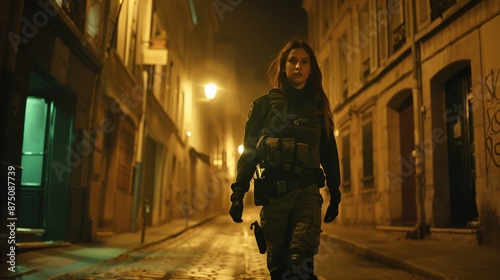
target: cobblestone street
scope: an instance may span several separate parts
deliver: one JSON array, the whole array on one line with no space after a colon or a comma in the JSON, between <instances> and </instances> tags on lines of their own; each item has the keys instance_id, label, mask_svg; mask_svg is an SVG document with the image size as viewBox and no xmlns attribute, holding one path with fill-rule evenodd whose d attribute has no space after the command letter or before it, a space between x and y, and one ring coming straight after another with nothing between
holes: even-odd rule
<instances>
[{"instance_id":1,"label":"cobblestone street","mask_svg":"<svg viewBox=\"0 0 500 280\"><path fill-rule=\"evenodd\" d=\"M266 279L268 274L265 262L265 256L258 253L252 231L241 224L230 223L225 217L220 217L199 227L194 228L172 239L130 253L83 270L72 273L58 279L139 279Z\"/></svg>"},{"instance_id":2,"label":"cobblestone street","mask_svg":"<svg viewBox=\"0 0 500 280\"><path fill-rule=\"evenodd\" d=\"M265 255L259 254L252 231L249 229L249 225L257 216L257 212L248 210L241 225L233 223L228 216L219 216L213 220L168 240L125 254L113 259L62 276L56 279L184 279L269 279L265 261ZM346 252L336 243L329 244L326 238L322 238L320 252L316 257L316 271L320 279L424 279L417 276L373 262Z\"/></svg>"}]
</instances>

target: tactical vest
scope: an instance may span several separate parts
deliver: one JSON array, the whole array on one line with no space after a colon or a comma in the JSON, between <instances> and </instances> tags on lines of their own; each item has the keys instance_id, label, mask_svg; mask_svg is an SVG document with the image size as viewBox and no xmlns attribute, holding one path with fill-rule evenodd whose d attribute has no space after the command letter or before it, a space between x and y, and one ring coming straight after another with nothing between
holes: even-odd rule
<instances>
[{"instance_id":1,"label":"tactical vest","mask_svg":"<svg viewBox=\"0 0 500 280\"><path fill-rule=\"evenodd\" d=\"M275 90L271 90L269 94L271 108L264 123L260 138L257 144L257 148L261 153L261 161L260 166L273 173L277 174L281 177L295 177L301 173L303 168L320 168L320 154L319 147L321 130L318 112L319 110L318 106L306 102L302 111L298 113L289 113L286 97L279 91Z\"/></svg>"}]
</instances>

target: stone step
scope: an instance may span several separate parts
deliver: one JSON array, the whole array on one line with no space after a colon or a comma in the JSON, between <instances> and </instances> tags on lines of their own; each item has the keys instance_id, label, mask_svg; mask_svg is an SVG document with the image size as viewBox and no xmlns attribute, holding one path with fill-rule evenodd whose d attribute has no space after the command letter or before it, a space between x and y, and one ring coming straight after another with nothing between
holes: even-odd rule
<instances>
[{"instance_id":1,"label":"stone step","mask_svg":"<svg viewBox=\"0 0 500 280\"><path fill-rule=\"evenodd\" d=\"M482 239L481 230L478 228L429 228L428 234L425 238L436 240L451 242L458 244L465 245L472 245L476 246L482 244ZM416 227L400 226L377 226L377 230L386 233L399 236L399 237L409 239L418 239L418 230Z\"/></svg>"}]
</instances>

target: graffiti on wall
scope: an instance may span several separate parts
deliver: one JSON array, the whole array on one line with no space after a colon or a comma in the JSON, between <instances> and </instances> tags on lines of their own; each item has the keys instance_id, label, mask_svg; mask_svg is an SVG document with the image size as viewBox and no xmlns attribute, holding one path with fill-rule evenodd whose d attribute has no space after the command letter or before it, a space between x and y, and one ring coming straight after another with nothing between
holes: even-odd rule
<instances>
[{"instance_id":1,"label":"graffiti on wall","mask_svg":"<svg viewBox=\"0 0 500 280\"><path fill-rule=\"evenodd\" d=\"M484 86L486 89L485 109L486 113L486 146L487 168L488 172L493 170L490 168L496 168L500 167L500 92L497 91L497 87L500 76L500 69L494 70L492 69L488 75L484 78Z\"/></svg>"}]
</instances>

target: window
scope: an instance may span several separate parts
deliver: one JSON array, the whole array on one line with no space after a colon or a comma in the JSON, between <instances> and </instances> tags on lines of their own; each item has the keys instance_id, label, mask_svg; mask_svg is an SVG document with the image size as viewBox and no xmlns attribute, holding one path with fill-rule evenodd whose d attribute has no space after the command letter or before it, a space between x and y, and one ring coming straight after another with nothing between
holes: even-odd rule
<instances>
[{"instance_id":1,"label":"window","mask_svg":"<svg viewBox=\"0 0 500 280\"><path fill-rule=\"evenodd\" d=\"M359 43L358 47L360 48L361 60L361 70L362 78L367 77L370 73L370 50L371 46L370 42L371 38L375 34L371 34L370 30L369 21L369 12L368 1L363 6L360 11L359 20L359 28L358 37Z\"/></svg>"},{"instance_id":2,"label":"window","mask_svg":"<svg viewBox=\"0 0 500 280\"><path fill-rule=\"evenodd\" d=\"M132 189L132 167L134 147L134 138L135 140L134 132L134 128L132 122L126 121L123 125L120 130L120 139L118 157L118 166L117 183L117 187L127 193L131 193Z\"/></svg>"},{"instance_id":3,"label":"window","mask_svg":"<svg viewBox=\"0 0 500 280\"><path fill-rule=\"evenodd\" d=\"M347 37L345 33L339 38L339 73L340 87L340 91L342 94L342 98L343 100L347 99L348 93L348 79L347 70L348 72L347 64L349 59L352 54L350 49L353 46L349 46L347 42Z\"/></svg>"},{"instance_id":4,"label":"window","mask_svg":"<svg viewBox=\"0 0 500 280\"><path fill-rule=\"evenodd\" d=\"M378 0L377 5L377 15L378 21L377 25L378 29L378 57L380 62L386 60L388 56L388 21L389 23L388 13L386 5L387 4L386 0Z\"/></svg>"},{"instance_id":5,"label":"window","mask_svg":"<svg viewBox=\"0 0 500 280\"><path fill-rule=\"evenodd\" d=\"M85 7L85 0L56 0L56 2L62 9L65 13L72 21L78 29L78 31L79 29L82 33L84 29Z\"/></svg>"},{"instance_id":6,"label":"window","mask_svg":"<svg viewBox=\"0 0 500 280\"><path fill-rule=\"evenodd\" d=\"M457 3L457 0L436 0L434 1L430 1L431 3L431 14L432 20L434 20L439 17L443 15L443 13L449 9L449 8Z\"/></svg>"},{"instance_id":7,"label":"window","mask_svg":"<svg viewBox=\"0 0 500 280\"><path fill-rule=\"evenodd\" d=\"M350 136L348 132L347 134L342 137L342 181L343 191L346 192L350 192L351 190L351 170L350 165L351 161L350 154Z\"/></svg>"},{"instance_id":8,"label":"window","mask_svg":"<svg viewBox=\"0 0 500 280\"><path fill-rule=\"evenodd\" d=\"M36 187L41 187L43 184L43 173L44 159L47 155L46 148L46 133L47 117L49 113L49 109L48 105L43 98L28 96L26 103L24 133L22 151L22 165L24 168L21 178L21 184L25 186Z\"/></svg>"},{"instance_id":9,"label":"window","mask_svg":"<svg viewBox=\"0 0 500 280\"><path fill-rule=\"evenodd\" d=\"M86 16L85 29L85 35L92 44L97 47L101 45L101 39L100 37L102 28L103 16L103 12L104 8L103 5L102 0L92 0L87 2L88 8L88 12Z\"/></svg>"},{"instance_id":10,"label":"window","mask_svg":"<svg viewBox=\"0 0 500 280\"><path fill-rule=\"evenodd\" d=\"M391 43L391 52L393 53L400 49L406 42L406 30L404 14L404 6L401 0L388 0L388 10L391 15L391 19L389 22L389 32Z\"/></svg>"},{"instance_id":11,"label":"window","mask_svg":"<svg viewBox=\"0 0 500 280\"><path fill-rule=\"evenodd\" d=\"M136 18L135 15L132 19L131 23L130 44L128 54L127 64L127 68L132 72L130 73L134 73L135 67L136 50L137 38L137 31L136 29L137 25Z\"/></svg>"},{"instance_id":12,"label":"window","mask_svg":"<svg viewBox=\"0 0 500 280\"><path fill-rule=\"evenodd\" d=\"M150 47L160 48L165 48L167 45L168 34L162 24L162 19L158 13L159 9L158 5L156 1L153 1L153 10L151 18L150 42Z\"/></svg>"},{"instance_id":13,"label":"window","mask_svg":"<svg viewBox=\"0 0 500 280\"><path fill-rule=\"evenodd\" d=\"M125 57L125 61L127 66L131 73L134 73L135 67L136 56L137 34L137 12L138 8L137 6L137 2L129 2L126 11L123 18L127 20L127 23L124 23L127 25L126 29L127 35L125 36L125 40L128 41L128 45L126 49Z\"/></svg>"},{"instance_id":14,"label":"window","mask_svg":"<svg viewBox=\"0 0 500 280\"><path fill-rule=\"evenodd\" d=\"M165 65L153 65L149 66L151 70L150 72L149 81L150 90L151 90L158 101L161 105L165 97L166 92L165 94L167 84L166 79L167 81L167 66Z\"/></svg>"},{"instance_id":15,"label":"window","mask_svg":"<svg viewBox=\"0 0 500 280\"><path fill-rule=\"evenodd\" d=\"M373 164L374 166L373 157L373 130L372 113L370 112L363 115L362 120L362 146L363 152L362 150L363 164L363 187L368 188L373 187L374 183L374 172L373 174L374 169Z\"/></svg>"},{"instance_id":16,"label":"window","mask_svg":"<svg viewBox=\"0 0 500 280\"><path fill-rule=\"evenodd\" d=\"M178 117L178 127L180 132L183 132L184 130L184 122L185 104L185 92L186 91L182 90L180 96L179 104Z\"/></svg>"},{"instance_id":17,"label":"window","mask_svg":"<svg viewBox=\"0 0 500 280\"><path fill-rule=\"evenodd\" d=\"M170 62L168 69L166 80L166 85L164 105L166 109L166 112L170 112L169 113L172 118L173 106L173 96L172 98L173 93L172 78L173 80L174 62Z\"/></svg>"},{"instance_id":18,"label":"window","mask_svg":"<svg viewBox=\"0 0 500 280\"><path fill-rule=\"evenodd\" d=\"M172 99L172 106L171 117L175 123L176 122L179 126L178 120L179 121L178 115L179 111L180 83L180 79L177 75L175 82L175 84Z\"/></svg>"}]
</instances>

